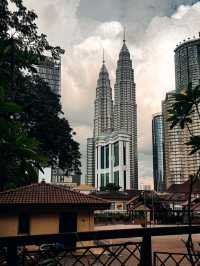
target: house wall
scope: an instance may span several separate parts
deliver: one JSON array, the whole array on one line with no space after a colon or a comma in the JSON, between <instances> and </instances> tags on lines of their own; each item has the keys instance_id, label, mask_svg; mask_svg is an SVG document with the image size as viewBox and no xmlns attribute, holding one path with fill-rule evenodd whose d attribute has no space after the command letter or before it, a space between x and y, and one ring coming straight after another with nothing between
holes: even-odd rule
<instances>
[{"instance_id":1,"label":"house wall","mask_svg":"<svg viewBox=\"0 0 200 266\"><path fill-rule=\"evenodd\" d=\"M46 234L54 234L59 232L59 214L53 213L49 213L51 214L36 214L31 216L30 223L30 227L31 235Z\"/></svg>"},{"instance_id":2,"label":"house wall","mask_svg":"<svg viewBox=\"0 0 200 266\"><path fill-rule=\"evenodd\" d=\"M78 213L77 220L77 231L80 232L86 231L90 231L94 230L94 215L93 211L81 211Z\"/></svg>"},{"instance_id":3,"label":"house wall","mask_svg":"<svg viewBox=\"0 0 200 266\"><path fill-rule=\"evenodd\" d=\"M59 213L35 213L30 216L30 234L33 235L46 234L50 234L59 233ZM5 215L5 217L2 213L0 216L0 236L14 236L18 235L18 216L17 214L13 215ZM94 228L94 214L92 210L81 210L77 212L77 230L78 232L85 231L92 231Z\"/></svg>"},{"instance_id":4,"label":"house wall","mask_svg":"<svg viewBox=\"0 0 200 266\"><path fill-rule=\"evenodd\" d=\"M0 236L15 236L17 235L18 227L18 217L16 216L8 215L4 215L6 216L1 216L0 219Z\"/></svg>"}]
</instances>

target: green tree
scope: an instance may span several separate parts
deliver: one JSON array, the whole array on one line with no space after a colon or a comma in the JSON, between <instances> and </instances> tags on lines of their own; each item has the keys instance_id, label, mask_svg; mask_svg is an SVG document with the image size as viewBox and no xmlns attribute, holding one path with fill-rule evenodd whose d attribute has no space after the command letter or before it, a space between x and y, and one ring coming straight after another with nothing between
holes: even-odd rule
<instances>
[{"instance_id":1,"label":"green tree","mask_svg":"<svg viewBox=\"0 0 200 266\"><path fill-rule=\"evenodd\" d=\"M101 187L100 190L103 191L111 192L115 192L119 191L121 187L120 186L115 184L116 183L108 183L105 187Z\"/></svg>"},{"instance_id":2,"label":"green tree","mask_svg":"<svg viewBox=\"0 0 200 266\"><path fill-rule=\"evenodd\" d=\"M47 54L55 60L59 58L64 51L58 46L54 47L49 44L45 34L38 34L37 26L35 22L37 15L32 11L27 10L21 0L0 1L0 89L3 94L3 99L0 104L4 111L0 113L1 117L1 126L0 137L3 144L7 135L6 143L13 147L16 140L22 138L18 145L19 149L27 143L27 149L34 151L35 155L35 159L28 155L24 157L22 164L31 163L34 169L46 165L58 166L67 170L79 172L80 160L79 144L73 140L73 135L75 134L64 117L62 111L59 96L53 93L50 88L37 74L37 70L36 66L46 59ZM18 156L17 150L13 149L11 154L6 150L5 145L0 147L5 150L0 150L0 165L4 165L4 172L0 176L0 183L6 180L10 180L8 184L22 185L36 180L36 176L30 171L25 170L23 175L17 170L22 158ZM46 156L47 160L37 160L36 155L43 158ZM12 109L5 109L4 102ZM8 131L6 134L5 127L7 122ZM16 153L16 160L12 159ZM0 187L6 187L5 183ZM5 163L5 157L8 163ZM12 8L9 7L12 3Z\"/></svg>"},{"instance_id":3,"label":"green tree","mask_svg":"<svg viewBox=\"0 0 200 266\"><path fill-rule=\"evenodd\" d=\"M197 87L192 88L192 83L190 83L187 88L183 90L179 93L174 94L175 102L171 110L169 110L170 117L168 120L172 122L171 129L178 125L182 130L186 127L188 131L190 138L188 142L184 145L190 145L191 149L190 155L200 152L200 135L194 135L192 130L191 125L193 121L194 113L195 113L196 118L197 116L200 124L200 114L199 110L200 96L200 85L196 86ZM188 205L187 209L188 217L188 224L191 229L192 223L191 206L193 185L200 176L200 166L194 175L191 175L188 177L190 181L190 187L188 197ZM195 258L195 254L193 242L192 237L191 230L189 229L188 239L185 244L188 251L188 254L190 258L191 265L196 265Z\"/></svg>"}]
</instances>

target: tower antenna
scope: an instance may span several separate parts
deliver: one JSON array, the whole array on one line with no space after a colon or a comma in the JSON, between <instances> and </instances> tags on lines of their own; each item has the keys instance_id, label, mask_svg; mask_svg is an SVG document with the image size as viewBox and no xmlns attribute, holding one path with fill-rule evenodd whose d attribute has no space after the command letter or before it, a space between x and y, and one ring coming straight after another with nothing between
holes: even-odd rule
<instances>
[{"instance_id":1,"label":"tower antenna","mask_svg":"<svg viewBox=\"0 0 200 266\"><path fill-rule=\"evenodd\" d=\"M124 34L123 41L125 44L126 40L126 29L124 25Z\"/></svg>"},{"instance_id":2,"label":"tower antenna","mask_svg":"<svg viewBox=\"0 0 200 266\"><path fill-rule=\"evenodd\" d=\"M103 65L105 63L105 59L104 52L104 47L103 49Z\"/></svg>"}]
</instances>

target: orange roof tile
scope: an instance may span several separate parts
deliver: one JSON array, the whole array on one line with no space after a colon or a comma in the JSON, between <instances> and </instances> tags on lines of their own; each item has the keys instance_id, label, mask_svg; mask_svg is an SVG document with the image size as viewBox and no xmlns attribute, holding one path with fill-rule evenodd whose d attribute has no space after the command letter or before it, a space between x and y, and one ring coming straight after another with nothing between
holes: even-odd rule
<instances>
[{"instance_id":1,"label":"orange roof tile","mask_svg":"<svg viewBox=\"0 0 200 266\"><path fill-rule=\"evenodd\" d=\"M44 181L40 183L36 183L26 186L21 187L14 189L5 191L0 193L0 206L2 205L19 204L17 205L26 204L35 205L39 204L50 205L57 205L55 204L64 205L97 205L95 206L107 205L109 207L110 202L106 200L93 196L83 194L79 192L74 191L67 189L64 187L45 183Z\"/></svg>"}]
</instances>

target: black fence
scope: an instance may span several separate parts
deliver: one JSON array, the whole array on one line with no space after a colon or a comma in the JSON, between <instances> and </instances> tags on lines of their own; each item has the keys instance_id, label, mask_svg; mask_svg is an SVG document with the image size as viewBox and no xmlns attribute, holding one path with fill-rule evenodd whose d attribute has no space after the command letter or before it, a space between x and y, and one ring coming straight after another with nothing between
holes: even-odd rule
<instances>
[{"instance_id":1,"label":"black fence","mask_svg":"<svg viewBox=\"0 0 200 266\"><path fill-rule=\"evenodd\" d=\"M153 259L153 265L156 266L173 266L171 265L180 266L186 266L191 265L189 255L185 253L179 253L161 252L154 252ZM194 255L192 255L195 265L199 266L200 264L200 254L198 253Z\"/></svg>"},{"instance_id":2,"label":"black fence","mask_svg":"<svg viewBox=\"0 0 200 266\"><path fill-rule=\"evenodd\" d=\"M173 227L145 228L133 229L109 230L86 232L60 234L48 235L21 236L13 237L0 237L0 244L1 249L0 260L0 265L6 265L10 266L19 265L47 265L51 261L50 265L118 265L138 265L142 266L163 265L180 265L178 264L166 264L166 262L161 262L165 253L159 252L153 253L153 261L152 258L152 251L151 238L155 236L180 235L185 235L190 231L194 234L200 234L200 226L193 226L191 227L185 226ZM31 251L26 248L31 245L40 248ZM139 237L139 240L135 242L130 241L130 239ZM174 257L172 253L167 253L169 258ZM198 259L200 255L198 252L196 255ZM183 254L184 260L187 254ZM73 243L73 247L68 244ZM116 239L118 243L114 243ZM74 246L75 241L77 246Z\"/></svg>"}]
</instances>

